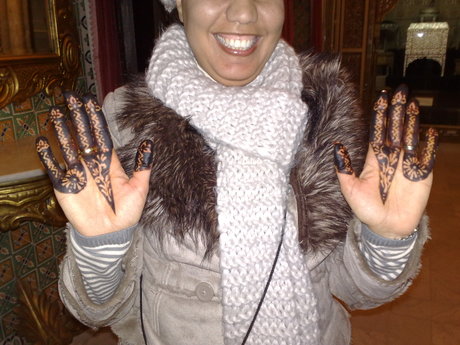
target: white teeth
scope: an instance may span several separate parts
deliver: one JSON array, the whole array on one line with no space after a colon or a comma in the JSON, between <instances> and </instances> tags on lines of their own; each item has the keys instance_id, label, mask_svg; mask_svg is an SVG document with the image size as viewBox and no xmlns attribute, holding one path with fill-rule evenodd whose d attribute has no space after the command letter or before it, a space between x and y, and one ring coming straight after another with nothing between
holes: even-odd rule
<instances>
[{"instance_id":1,"label":"white teeth","mask_svg":"<svg viewBox=\"0 0 460 345\"><path fill-rule=\"evenodd\" d=\"M227 39L219 35L215 35L215 36L219 41L222 44L228 48L236 50L247 50L251 48L256 42L257 40L256 38L248 39Z\"/></svg>"}]
</instances>

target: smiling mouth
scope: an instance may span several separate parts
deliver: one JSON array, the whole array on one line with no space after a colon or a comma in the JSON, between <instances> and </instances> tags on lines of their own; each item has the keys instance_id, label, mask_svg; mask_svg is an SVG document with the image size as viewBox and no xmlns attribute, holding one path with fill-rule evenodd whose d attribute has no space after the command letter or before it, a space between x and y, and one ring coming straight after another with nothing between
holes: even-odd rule
<instances>
[{"instance_id":1,"label":"smiling mouth","mask_svg":"<svg viewBox=\"0 0 460 345\"><path fill-rule=\"evenodd\" d=\"M228 50L234 53L242 54L250 52L255 46L259 39L259 36L249 35L233 35L215 34L214 36L219 43Z\"/></svg>"}]
</instances>

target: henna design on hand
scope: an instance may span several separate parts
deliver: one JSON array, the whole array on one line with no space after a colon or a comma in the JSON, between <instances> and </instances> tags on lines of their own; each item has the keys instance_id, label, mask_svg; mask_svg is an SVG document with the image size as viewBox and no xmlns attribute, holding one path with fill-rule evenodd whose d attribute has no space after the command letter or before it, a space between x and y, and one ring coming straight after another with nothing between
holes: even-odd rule
<instances>
[{"instance_id":1,"label":"henna design on hand","mask_svg":"<svg viewBox=\"0 0 460 345\"><path fill-rule=\"evenodd\" d=\"M140 171L147 170L151 168L153 163L153 142L150 140L144 140L139 146L136 154L134 170L135 172Z\"/></svg>"},{"instance_id":2,"label":"henna design on hand","mask_svg":"<svg viewBox=\"0 0 460 345\"><path fill-rule=\"evenodd\" d=\"M110 170L113 147L113 145L105 118L101 107L97 102L94 96L90 95L83 96L84 109L76 109L75 115L78 116L79 112L82 111L86 114L91 126L91 131L93 142L88 139L88 143L95 143L96 150L82 157L95 181L98 188L112 208L115 213L115 207L111 182L109 174ZM81 132L86 134L86 127L85 130Z\"/></svg>"},{"instance_id":3,"label":"henna design on hand","mask_svg":"<svg viewBox=\"0 0 460 345\"><path fill-rule=\"evenodd\" d=\"M50 107L50 115L67 168L65 172L59 166L50 148L47 139L42 137L37 140L37 151L50 177L55 189L64 193L78 193L86 186L87 180L84 167L80 160L85 162L99 190L115 213L115 207L110 176L110 170L113 146L108 127L101 108L97 103L94 97L89 95L83 98L83 103L73 92L63 92L73 125L76 131L76 137L80 151L76 149L69 129L66 124L65 116L59 107Z\"/></svg>"},{"instance_id":4,"label":"henna design on hand","mask_svg":"<svg viewBox=\"0 0 460 345\"><path fill-rule=\"evenodd\" d=\"M384 204L388 196L389 190L397 169L402 146L404 144L403 167L403 175L411 181L417 181L422 180L428 176L432 170L434 165L434 158L437 145L437 132L433 129L429 129L427 137L427 145L422 156L422 162L417 158L418 134L418 117L419 113L418 104L415 100L411 101L406 108L408 92L407 87L403 85L397 88L391 101L391 106L388 110L388 97L387 92L383 91L374 106L370 138L370 145L376 157L379 168L379 188L382 201Z\"/></svg>"},{"instance_id":5,"label":"henna design on hand","mask_svg":"<svg viewBox=\"0 0 460 345\"><path fill-rule=\"evenodd\" d=\"M61 168L55 158L48 141L45 137L38 137L36 140L36 147L39 157L46 169L54 188L63 193L71 193L75 194L81 191L86 185L87 179L83 165L78 160L67 168L66 172Z\"/></svg>"},{"instance_id":6,"label":"henna design on hand","mask_svg":"<svg viewBox=\"0 0 460 345\"><path fill-rule=\"evenodd\" d=\"M354 171L352 167L351 160L348 152L346 148L340 143L335 143L334 146L334 163L337 170L340 173L351 175L355 172Z\"/></svg>"},{"instance_id":7,"label":"henna design on hand","mask_svg":"<svg viewBox=\"0 0 460 345\"><path fill-rule=\"evenodd\" d=\"M401 130L397 127L401 125L402 109L408 94L402 95L405 90L398 90L396 99L392 100L391 110L395 112L397 118L389 122L390 131L387 131L388 103L388 94L383 90L374 106L373 117L370 136L370 145L377 159L379 167L379 188L382 201L385 203L388 195L391 184L395 174L401 149L399 147L389 146L387 143L393 140L400 143Z\"/></svg>"},{"instance_id":8,"label":"henna design on hand","mask_svg":"<svg viewBox=\"0 0 460 345\"><path fill-rule=\"evenodd\" d=\"M404 137L404 151L402 167L404 176L411 181L419 181L425 179L431 172L434 166L436 150L438 145L438 132L432 128L429 129L426 134L426 144L419 160L417 153L418 137L418 117L419 113L418 104L415 100L408 105L406 113L406 123Z\"/></svg>"}]
</instances>

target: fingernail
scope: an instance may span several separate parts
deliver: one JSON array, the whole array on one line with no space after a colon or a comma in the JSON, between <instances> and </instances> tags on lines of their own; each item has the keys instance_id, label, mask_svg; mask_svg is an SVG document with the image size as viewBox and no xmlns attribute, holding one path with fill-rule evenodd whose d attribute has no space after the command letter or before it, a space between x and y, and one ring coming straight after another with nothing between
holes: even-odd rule
<instances>
[{"instance_id":1,"label":"fingernail","mask_svg":"<svg viewBox=\"0 0 460 345\"><path fill-rule=\"evenodd\" d=\"M334 146L334 163L337 170L337 172L344 174L352 175L354 171L351 164L351 160L347 150L341 143L335 143Z\"/></svg>"},{"instance_id":2,"label":"fingernail","mask_svg":"<svg viewBox=\"0 0 460 345\"><path fill-rule=\"evenodd\" d=\"M134 171L140 171L144 170L151 169L153 162L153 142L150 140L144 140L140 145L138 149L136 154Z\"/></svg>"}]
</instances>

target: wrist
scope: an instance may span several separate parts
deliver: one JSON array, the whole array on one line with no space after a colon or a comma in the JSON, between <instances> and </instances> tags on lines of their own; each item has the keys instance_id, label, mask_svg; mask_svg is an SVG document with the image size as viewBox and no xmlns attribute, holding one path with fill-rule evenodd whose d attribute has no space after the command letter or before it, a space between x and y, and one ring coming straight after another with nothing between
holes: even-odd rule
<instances>
[{"instance_id":1,"label":"wrist","mask_svg":"<svg viewBox=\"0 0 460 345\"><path fill-rule=\"evenodd\" d=\"M370 231L379 236L386 239L391 240L400 241L409 240L416 236L417 232L418 232L418 228L416 227L411 230L407 231L396 231L398 232L390 231L383 231L377 228L367 225L363 223L369 230Z\"/></svg>"}]
</instances>

